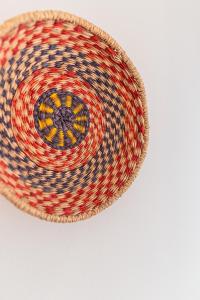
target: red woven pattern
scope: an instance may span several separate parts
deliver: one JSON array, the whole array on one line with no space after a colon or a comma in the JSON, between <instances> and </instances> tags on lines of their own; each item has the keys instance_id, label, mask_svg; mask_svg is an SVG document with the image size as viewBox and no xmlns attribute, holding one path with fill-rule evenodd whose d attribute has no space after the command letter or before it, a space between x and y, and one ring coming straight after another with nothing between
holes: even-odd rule
<instances>
[{"instance_id":1,"label":"red woven pattern","mask_svg":"<svg viewBox=\"0 0 200 300\"><path fill-rule=\"evenodd\" d=\"M52 170L59 171L70 169L73 169L85 163L97 150L101 142L105 128L105 121L102 102L98 100L97 96L92 90L88 88L88 84L76 78L75 74L69 73L56 69L41 69L43 70L36 71L29 77L24 80L20 84L13 100L12 109L11 113L12 117L11 121L15 137L24 153L33 161L38 165ZM89 108L91 122L89 132L85 139L80 145L75 148L69 149L65 151L59 151L52 148L44 142L38 134L35 127L33 115L34 107L35 103L44 92L52 88L58 88L63 90L67 90L82 98Z\"/></svg>"},{"instance_id":2,"label":"red woven pattern","mask_svg":"<svg viewBox=\"0 0 200 300\"><path fill-rule=\"evenodd\" d=\"M136 71L124 59L120 51L111 47L108 38L102 38L96 29L91 29L87 23L79 25L80 20L75 18L73 23L68 15L63 19L52 20L45 17L40 20L30 20L11 28L6 34L0 36L0 107L0 162L1 166L0 175L0 181L3 189L9 191L8 197L20 207L25 206L26 210L43 218L59 221L72 221L87 217L99 211L110 204L115 198L119 196L134 176L144 155L147 133L147 125L143 87ZM35 107L42 96L52 90L54 95L52 99L49 92L50 99L39 107L40 115L36 115ZM72 103L70 98L60 98L60 93L55 91L61 91L74 95L83 102ZM70 109L74 114L62 118L54 113L62 106L66 107L66 112ZM51 146L52 142L56 145L76 145L63 150ZM41 135L35 125L38 117L39 123ZM84 105L86 105L89 115L84 116ZM84 132L84 139L78 140ZM89 125L86 129L86 119ZM50 140L48 144L44 139Z\"/></svg>"}]
</instances>

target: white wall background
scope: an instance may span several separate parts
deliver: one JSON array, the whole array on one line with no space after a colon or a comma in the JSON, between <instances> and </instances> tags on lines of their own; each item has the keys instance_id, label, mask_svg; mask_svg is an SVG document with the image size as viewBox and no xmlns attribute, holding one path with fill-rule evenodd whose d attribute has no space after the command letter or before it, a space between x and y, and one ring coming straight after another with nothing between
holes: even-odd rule
<instances>
[{"instance_id":1,"label":"white wall background","mask_svg":"<svg viewBox=\"0 0 200 300\"><path fill-rule=\"evenodd\" d=\"M150 122L150 142L147 157L138 178L121 199L110 208L90 220L74 224L55 224L44 222L25 214L18 210L3 197L0 198L0 300L30 300L34 299L53 300L69 299L74 300L170 300L200 300L200 201L199 180L200 158L200 123L199 119L200 109L199 76L200 62L200 5L198 0L144 0L102 1L86 0L36 0L32 1L12 0L1 1L0 22L20 13L37 9L62 9L86 18L110 33L125 49L136 65L145 82L148 99Z\"/></svg>"}]
</instances>

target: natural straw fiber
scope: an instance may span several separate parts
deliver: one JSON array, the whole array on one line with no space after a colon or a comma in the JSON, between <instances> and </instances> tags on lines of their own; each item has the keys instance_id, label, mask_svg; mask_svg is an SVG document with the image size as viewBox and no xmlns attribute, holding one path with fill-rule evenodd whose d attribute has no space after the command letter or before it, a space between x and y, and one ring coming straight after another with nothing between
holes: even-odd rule
<instances>
[{"instance_id":1,"label":"natural straw fiber","mask_svg":"<svg viewBox=\"0 0 200 300\"><path fill-rule=\"evenodd\" d=\"M107 34L97 27L82 19L67 13L54 11L43 11L24 14L8 21L0 26L0 192L21 209L35 216L49 221L62 222L71 222L81 220L96 214L110 205L125 191L135 178L144 159L147 147L148 137L148 123L147 110L144 87L141 79L135 67L120 46Z\"/></svg>"}]
</instances>

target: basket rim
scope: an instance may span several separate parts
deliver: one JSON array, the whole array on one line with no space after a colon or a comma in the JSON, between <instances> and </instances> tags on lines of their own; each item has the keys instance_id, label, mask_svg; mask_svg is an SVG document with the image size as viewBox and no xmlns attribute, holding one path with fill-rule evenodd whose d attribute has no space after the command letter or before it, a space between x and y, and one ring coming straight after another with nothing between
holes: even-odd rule
<instances>
[{"instance_id":1,"label":"basket rim","mask_svg":"<svg viewBox=\"0 0 200 300\"><path fill-rule=\"evenodd\" d=\"M103 30L97 26L83 18L67 12L56 10L40 10L38 11L34 11L21 14L6 21L0 25L0 37L7 33L10 30L18 26L22 23L33 21L46 20L50 19L55 20L60 19L78 25L82 26L91 32L97 35L116 51L120 57L127 65L132 75L136 78L138 86L139 86L142 104L144 111L144 124L145 128L144 139L144 143L141 154L138 161L133 174L129 178L123 187L112 197L106 203L99 206L88 212L81 213L75 216L63 216L51 215L41 211L38 209L33 207L26 203L25 198L18 199L15 195L15 191L11 188L0 182L0 193L13 203L15 206L31 215L47 221L62 223L69 223L87 219L99 213L114 203L130 186L134 181L137 176L139 171L146 156L149 139L149 131L148 110L145 90L143 81L135 66L126 53L116 40Z\"/></svg>"}]
</instances>

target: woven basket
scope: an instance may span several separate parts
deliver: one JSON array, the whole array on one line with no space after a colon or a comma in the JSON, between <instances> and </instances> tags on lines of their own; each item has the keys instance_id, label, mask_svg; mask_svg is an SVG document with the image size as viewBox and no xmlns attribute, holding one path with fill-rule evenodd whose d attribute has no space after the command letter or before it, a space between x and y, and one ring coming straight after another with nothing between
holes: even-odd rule
<instances>
[{"instance_id":1,"label":"woven basket","mask_svg":"<svg viewBox=\"0 0 200 300\"><path fill-rule=\"evenodd\" d=\"M0 192L21 209L35 216L49 221L62 222L71 222L81 220L96 214L113 203L127 188L133 181L143 161L147 147L148 133L147 109L143 84L137 70L120 46L107 34L87 21L67 13L54 11L45 11L24 14L8 21L0 26Z\"/></svg>"}]
</instances>

